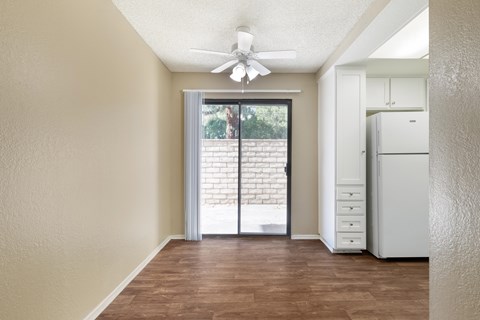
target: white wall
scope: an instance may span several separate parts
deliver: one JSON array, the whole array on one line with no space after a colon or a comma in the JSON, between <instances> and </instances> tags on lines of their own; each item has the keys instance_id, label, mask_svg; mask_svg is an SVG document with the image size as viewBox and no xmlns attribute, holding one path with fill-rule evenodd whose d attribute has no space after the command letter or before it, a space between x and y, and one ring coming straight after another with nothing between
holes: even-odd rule
<instances>
[{"instance_id":1,"label":"white wall","mask_svg":"<svg viewBox=\"0 0 480 320\"><path fill-rule=\"evenodd\" d=\"M368 59L366 65L366 72L367 76L384 76L388 77L393 76L413 76L428 77L429 69L429 59Z\"/></svg>"},{"instance_id":2,"label":"white wall","mask_svg":"<svg viewBox=\"0 0 480 320\"><path fill-rule=\"evenodd\" d=\"M430 222L431 241L430 246L430 320L469 320L480 319L480 145L480 2L469 0L430 0L430 143L431 147Z\"/></svg>"},{"instance_id":3,"label":"white wall","mask_svg":"<svg viewBox=\"0 0 480 320\"><path fill-rule=\"evenodd\" d=\"M319 222L318 231L320 235L327 243L334 245L335 229L331 227L335 225L335 185L336 149L336 82L335 69L333 66L318 82L318 92L319 96L318 107L318 170L319 174L318 179L319 187L318 194Z\"/></svg>"},{"instance_id":4,"label":"white wall","mask_svg":"<svg viewBox=\"0 0 480 320\"><path fill-rule=\"evenodd\" d=\"M1 0L0 5L0 266L0 319L82 319L99 303L170 234L170 121L168 117L171 94L171 74L137 35L110 1Z\"/></svg>"}]
</instances>

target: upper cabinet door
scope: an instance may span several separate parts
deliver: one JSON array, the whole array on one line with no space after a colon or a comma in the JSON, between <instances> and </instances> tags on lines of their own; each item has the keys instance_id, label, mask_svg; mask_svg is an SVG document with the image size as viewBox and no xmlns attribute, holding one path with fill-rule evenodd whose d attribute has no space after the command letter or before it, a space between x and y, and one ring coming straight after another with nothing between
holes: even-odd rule
<instances>
[{"instance_id":1,"label":"upper cabinet door","mask_svg":"<svg viewBox=\"0 0 480 320\"><path fill-rule=\"evenodd\" d=\"M368 109L384 109L389 108L390 100L390 89L389 78L366 78L366 105Z\"/></svg>"},{"instance_id":2,"label":"upper cabinet door","mask_svg":"<svg viewBox=\"0 0 480 320\"><path fill-rule=\"evenodd\" d=\"M366 119L365 102L365 71L356 69L349 70L340 68L337 72L337 125L337 146L337 170L336 174L337 178L337 184L365 184L365 123Z\"/></svg>"},{"instance_id":3,"label":"upper cabinet door","mask_svg":"<svg viewBox=\"0 0 480 320\"><path fill-rule=\"evenodd\" d=\"M391 103L390 107L393 109L425 109L426 105L426 83L424 78L391 78L391 87L390 91L391 97Z\"/></svg>"}]
</instances>

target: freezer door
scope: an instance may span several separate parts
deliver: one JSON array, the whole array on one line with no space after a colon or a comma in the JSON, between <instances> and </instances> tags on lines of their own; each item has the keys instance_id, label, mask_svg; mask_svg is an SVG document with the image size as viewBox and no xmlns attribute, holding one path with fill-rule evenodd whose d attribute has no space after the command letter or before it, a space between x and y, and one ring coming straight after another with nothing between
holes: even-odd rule
<instances>
[{"instance_id":1,"label":"freezer door","mask_svg":"<svg viewBox=\"0 0 480 320\"><path fill-rule=\"evenodd\" d=\"M429 155L382 155L378 157L379 164L378 183L378 233L379 255L384 258L393 257L428 257L428 220L429 198L428 192L429 176Z\"/></svg>"},{"instance_id":2,"label":"freezer door","mask_svg":"<svg viewBox=\"0 0 480 320\"><path fill-rule=\"evenodd\" d=\"M429 153L429 121L427 112L395 112L393 113L380 113L377 119L377 133L378 137L377 141L379 154L424 153Z\"/></svg>"}]
</instances>

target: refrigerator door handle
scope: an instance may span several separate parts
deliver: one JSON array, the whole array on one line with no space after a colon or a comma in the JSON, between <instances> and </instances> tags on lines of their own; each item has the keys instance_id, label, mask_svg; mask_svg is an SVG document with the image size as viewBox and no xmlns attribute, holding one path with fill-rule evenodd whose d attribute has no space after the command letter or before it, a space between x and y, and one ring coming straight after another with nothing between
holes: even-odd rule
<instances>
[{"instance_id":1,"label":"refrigerator door handle","mask_svg":"<svg viewBox=\"0 0 480 320\"><path fill-rule=\"evenodd\" d=\"M376 134L376 146L377 152L378 152L380 144L380 133L377 129Z\"/></svg>"},{"instance_id":2,"label":"refrigerator door handle","mask_svg":"<svg viewBox=\"0 0 480 320\"><path fill-rule=\"evenodd\" d=\"M380 158L378 158L377 163L377 174L379 178L381 174L381 162Z\"/></svg>"}]
</instances>

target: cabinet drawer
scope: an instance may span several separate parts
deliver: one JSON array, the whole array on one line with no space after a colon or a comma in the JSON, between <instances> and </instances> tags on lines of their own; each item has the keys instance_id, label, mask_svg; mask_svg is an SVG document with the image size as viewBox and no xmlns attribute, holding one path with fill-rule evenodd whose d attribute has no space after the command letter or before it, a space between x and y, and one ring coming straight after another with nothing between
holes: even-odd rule
<instances>
[{"instance_id":1,"label":"cabinet drawer","mask_svg":"<svg viewBox=\"0 0 480 320\"><path fill-rule=\"evenodd\" d=\"M365 216L338 216L336 219L336 231L339 232L365 232Z\"/></svg>"},{"instance_id":2,"label":"cabinet drawer","mask_svg":"<svg viewBox=\"0 0 480 320\"><path fill-rule=\"evenodd\" d=\"M336 248L339 249L360 249L364 250L366 247L365 234L364 232L360 233L348 233L338 232L336 238Z\"/></svg>"},{"instance_id":3,"label":"cabinet drawer","mask_svg":"<svg viewBox=\"0 0 480 320\"><path fill-rule=\"evenodd\" d=\"M338 186L336 190L336 199L339 200L365 200L364 190L364 186Z\"/></svg>"},{"instance_id":4,"label":"cabinet drawer","mask_svg":"<svg viewBox=\"0 0 480 320\"><path fill-rule=\"evenodd\" d=\"M337 201L337 208L336 210L337 214L360 215L364 215L365 213L365 201Z\"/></svg>"}]
</instances>

